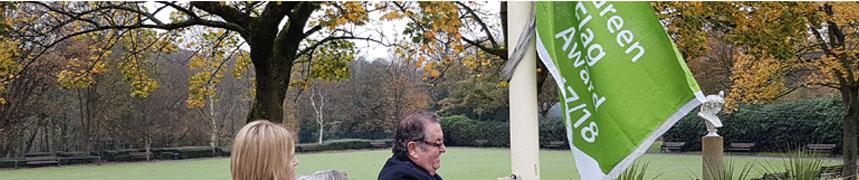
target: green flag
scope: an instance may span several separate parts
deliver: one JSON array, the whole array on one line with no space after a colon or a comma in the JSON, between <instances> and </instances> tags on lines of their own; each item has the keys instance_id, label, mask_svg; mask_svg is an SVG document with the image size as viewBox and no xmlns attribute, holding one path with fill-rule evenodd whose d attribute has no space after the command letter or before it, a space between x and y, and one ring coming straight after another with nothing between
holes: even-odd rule
<instances>
[{"instance_id":1,"label":"green flag","mask_svg":"<svg viewBox=\"0 0 859 180\"><path fill-rule=\"evenodd\" d=\"M661 135L686 114L701 103L704 97L680 54L670 39L648 2L536 2L536 31L538 55L554 77L559 87L568 140L582 179L612 179L617 177Z\"/></svg>"}]
</instances>

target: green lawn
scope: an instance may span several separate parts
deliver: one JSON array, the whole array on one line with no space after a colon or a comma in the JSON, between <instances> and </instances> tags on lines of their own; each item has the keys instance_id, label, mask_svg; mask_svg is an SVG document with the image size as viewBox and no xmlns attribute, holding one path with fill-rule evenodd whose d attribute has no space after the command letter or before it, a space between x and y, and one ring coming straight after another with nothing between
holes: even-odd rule
<instances>
[{"instance_id":1,"label":"green lawn","mask_svg":"<svg viewBox=\"0 0 859 180\"><path fill-rule=\"evenodd\" d=\"M230 179L228 158L150 162L130 163L112 163L99 166L93 165L67 166L11 170L0 170L0 180L35 180L72 179L103 180L112 179L135 180L140 179L155 180ZM495 177L509 175L510 171L509 150L497 148L487 149L453 147L448 149L447 153L442 156L442 167L439 173L446 179L452 180L463 179L495 179ZM320 170L335 169L347 172L350 179L361 180L375 179L384 162L391 154L390 150L348 151L299 154L300 165L297 170L298 174L309 174ZM687 154L648 154L639 159L650 162L651 168L647 171L651 174L663 173L658 179L688 179L699 176L701 165L700 154L689 153ZM570 151L541 151L540 166L542 179L579 179ZM748 156L727 156L734 160L734 166L738 169L750 162L763 163L767 161L774 163L780 162L779 158ZM827 165L838 163L837 159L828 159Z\"/></svg>"}]
</instances>

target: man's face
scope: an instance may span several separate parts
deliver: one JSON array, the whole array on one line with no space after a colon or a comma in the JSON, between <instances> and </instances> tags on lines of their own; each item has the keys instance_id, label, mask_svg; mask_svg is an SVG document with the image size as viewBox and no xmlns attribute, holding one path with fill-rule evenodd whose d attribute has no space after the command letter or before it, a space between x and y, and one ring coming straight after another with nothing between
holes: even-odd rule
<instances>
[{"instance_id":1,"label":"man's face","mask_svg":"<svg viewBox=\"0 0 859 180\"><path fill-rule=\"evenodd\" d=\"M410 159L415 162L415 164L424 169L431 175L435 175L437 170L440 168L440 158L441 154L445 152L446 148L443 143L443 134L441 127L439 123L430 123L426 128L426 133L427 131L425 142L414 142L413 148L409 148L410 154Z\"/></svg>"}]
</instances>

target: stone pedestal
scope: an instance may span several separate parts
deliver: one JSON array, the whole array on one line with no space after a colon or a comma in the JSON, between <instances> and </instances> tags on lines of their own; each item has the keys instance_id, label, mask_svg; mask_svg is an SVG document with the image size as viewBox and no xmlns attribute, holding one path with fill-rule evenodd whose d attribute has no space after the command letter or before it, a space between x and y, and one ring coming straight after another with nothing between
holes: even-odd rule
<instances>
[{"instance_id":1,"label":"stone pedestal","mask_svg":"<svg viewBox=\"0 0 859 180\"><path fill-rule=\"evenodd\" d=\"M722 163L724 154L723 143L723 138L720 136L708 136L710 135L702 137L702 145L703 171L702 176L703 180L714 180L721 179L722 174L723 170L723 165Z\"/></svg>"}]
</instances>

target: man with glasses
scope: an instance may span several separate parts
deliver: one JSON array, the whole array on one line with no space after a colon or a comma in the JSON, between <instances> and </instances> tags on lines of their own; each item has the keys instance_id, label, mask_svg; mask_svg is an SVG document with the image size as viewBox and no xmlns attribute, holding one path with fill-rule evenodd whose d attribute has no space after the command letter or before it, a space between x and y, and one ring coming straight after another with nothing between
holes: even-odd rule
<instances>
[{"instance_id":1,"label":"man with glasses","mask_svg":"<svg viewBox=\"0 0 859 180\"><path fill-rule=\"evenodd\" d=\"M401 180L405 179L424 180L440 180L443 178L435 172L440 168L440 155L446 151L444 143L444 138L438 115L434 113L423 111L418 111L407 116L400 122L396 131L393 149L393 156L387 160L378 177L379 180Z\"/></svg>"}]
</instances>

